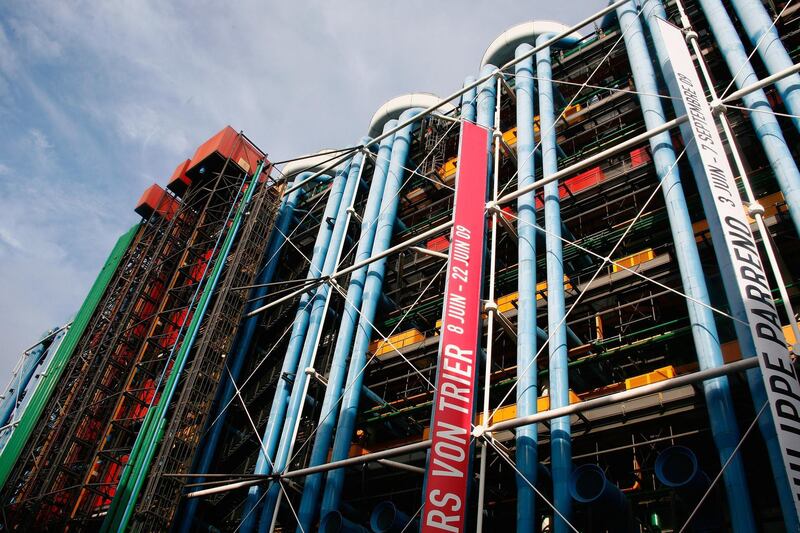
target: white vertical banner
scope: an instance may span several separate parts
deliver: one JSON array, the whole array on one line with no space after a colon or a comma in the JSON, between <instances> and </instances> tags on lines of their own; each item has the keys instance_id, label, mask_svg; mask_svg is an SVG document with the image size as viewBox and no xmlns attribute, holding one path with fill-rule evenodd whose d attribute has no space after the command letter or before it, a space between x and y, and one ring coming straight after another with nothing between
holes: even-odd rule
<instances>
[{"instance_id":1,"label":"white vertical banner","mask_svg":"<svg viewBox=\"0 0 800 533\"><path fill-rule=\"evenodd\" d=\"M744 304L775 426L791 488L794 494L796 511L800 519L800 385L791 361L777 311L772 297L767 275L760 259L757 247L711 110L696 71L682 31L666 21L657 20L664 39L702 161L723 230L725 245L731 258L736 279ZM713 243L720 247L723 243Z\"/></svg>"}]
</instances>

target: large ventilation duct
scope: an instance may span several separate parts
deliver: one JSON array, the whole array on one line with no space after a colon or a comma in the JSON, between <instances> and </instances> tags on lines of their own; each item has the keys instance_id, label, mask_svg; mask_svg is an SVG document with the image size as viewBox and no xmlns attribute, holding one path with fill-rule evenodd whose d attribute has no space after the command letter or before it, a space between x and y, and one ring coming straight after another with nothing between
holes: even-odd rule
<instances>
[{"instance_id":1,"label":"large ventilation duct","mask_svg":"<svg viewBox=\"0 0 800 533\"><path fill-rule=\"evenodd\" d=\"M769 459L779 497L785 523L790 525L789 530L793 531L798 529L793 497L783 462L771 412L764 412L758 419L759 428L765 441ZM714 252L720 267L725 291L732 315L738 319L733 322L740 348L743 357L755 357L755 347L747 321L746 313L737 282L736 283L730 256L725 246L714 246ZM678 86L669 61L669 55L657 24L659 18L666 20L667 15L661 0L646 0L643 5L643 12L661 68L663 76L667 83L676 115L684 115L685 111ZM723 229L714 206L713 197L697 147L696 142L687 143L687 155L696 180L714 244L724 242ZM757 409L767 401L766 391L760 373L754 370L746 373L754 404ZM693 135L689 123L683 123L680 128L684 139L691 139ZM715 18L715 25L728 26L733 33L726 32L729 36L738 39L729 20L721 22ZM779 141L783 137L769 138L769 142Z\"/></svg>"},{"instance_id":2,"label":"large ventilation duct","mask_svg":"<svg viewBox=\"0 0 800 533\"><path fill-rule=\"evenodd\" d=\"M369 131L369 136L376 137L380 134L384 126L389 120L398 119L406 112L410 109L417 108L424 109L441 103L441 99L435 95L428 93L414 93L396 97L388 101L379 108L373 116L370 122ZM453 105L445 103L436 110L440 114L446 114L451 113L455 109ZM400 122L404 122L401 118Z\"/></svg>"},{"instance_id":3,"label":"large ventilation duct","mask_svg":"<svg viewBox=\"0 0 800 533\"><path fill-rule=\"evenodd\" d=\"M351 276L328 378L328 382L324 397L310 459L309 466L316 466L326 462L334 430L338 417L339 399L342 393L354 330L358 320L358 311L362 304L363 289L368 267L364 266L354 272ZM382 201L393 143L394 134L381 141L378 151L367 201L363 214L360 235L354 260L355 264L366 259L371 255L374 239L377 219ZM299 512L299 528L308 532L317 516L321 486L324 474L318 473L306 477ZM383 127L384 134L398 125L396 120L389 120Z\"/></svg>"},{"instance_id":4,"label":"large ventilation duct","mask_svg":"<svg viewBox=\"0 0 800 533\"><path fill-rule=\"evenodd\" d=\"M684 500L691 508L695 507L710 486L710 480L707 474L700 469L696 456L689 448L677 445L668 448L661 452L655 461L655 470L656 476L660 482L679 493ZM705 501L690 525L693 532L716 532L722 530L722 521L720 517L719 509L715 509L712 501Z\"/></svg>"},{"instance_id":5,"label":"large ventilation duct","mask_svg":"<svg viewBox=\"0 0 800 533\"><path fill-rule=\"evenodd\" d=\"M536 325L536 208L532 191L517 199L518 220L517 225L519 256L517 335L517 411L522 417L536 412L537 390L537 370L534 360L537 350L537 337L544 333ZM535 181L534 100L534 74L532 57L515 63L515 79L517 110L517 161L518 187L526 187ZM517 530L531 531L536 525L536 493L530 485L536 485L537 457L537 435L536 424L517 429L517 467L523 476L517 476ZM532 50L531 44L564 31L567 27L557 22L533 21L517 25L504 32L489 45L481 60L484 69L494 64L504 64L513 57L518 59ZM556 368L556 388L564 387L565 405L569 403L566 355L567 328L564 319L564 291L551 291L548 301L549 330L553 336L549 344L551 352L563 357L563 364ZM555 489L557 507L568 516L571 502L566 484L571 470L569 456L569 418L566 418L566 432L553 433L566 437L556 439L554 446L554 478L559 488ZM550 83L544 96L540 82L540 100L547 98L546 109L541 110L542 153L545 176L557 170L558 149L554 130L554 92ZM561 240L554 243L552 234L546 234L545 240L548 253L548 285L556 288L563 285L563 265L561 259ZM558 202L558 183L553 183L556 205L547 202L549 186L545 186L545 210L548 233L556 223L555 234L560 235L562 226ZM559 42L558 46L570 46L582 37L575 33ZM550 53L548 49L538 53L546 55L547 69L549 69ZM560 269L561 273L554 284L551 278ZM560 519L556 531L567 526ZM559 257L558 266L551 264L554 257ZM571 331L572 342L581 342ZM566 450L566 462L558 460ZM553 126L550 130L544 125L548 120Z\"/></svg>"},{"instance_id":6,"label":"large ventilation duct","mask_svg":"<svg viewBox=\"0 0 800 533\"><path fill-rule=\"evenodd\" d=\"M292 179L302 172L306 172L315 173L324 170L330 163L341 155L341 152L330 149L323 149L314 154L310 154L289 162L284 165L280 171L282 176ZM331 176L318 176L317 181L331 180ZM294 183L301 183L303 180L297 179Z\"/></svg>"},{"instance_id":7,"label":"large ventilation duct","mask_svg":"<svg viewBox=\"0 0 800 533\"><path fill-rule=\"evenodd\" d=\"M720 367L723 362L714 316L709 306L709 297L685 197L676 163L676 158L669 133L664 132L649 139L657 176L661 182L683 288L690 298L686 299L695 347L701 369ZM724 476L735 531L753 531L755 527L743 465L740 456L731 457L740 437L727 376L703 382L712 433L722 464L731 459ZM660 101L655 73L650 59L638 12L631 1L616 10L628 55L639 101L647 128L653 129L665 124L665 115Z\"/></svg>"},{"instance_id":8,"label":"large ventilation duct","mask_svg":"<svg viewBox=\"0 0 800 533\"><path fill-rule=\"evenodd\" d=\"M753 46L757 48L759 55L771 76L793 66L794 62L785 48L775 27L771 16L767 13L764 4L761 0L732 0L732 4ZM800 131L800 75L795 73L776 81L775 85L787 109L796 128ZM736 80L746 77L742 72ZM731 21L726 15L725 20Z\"/></svg>"},{"instance_id":9,"label":"large ventilation duct","mask_svg":"<svg viewBox=\"0 0 800 533\"><path fill-rule=\"evenodd\" d=\"M576 468L572 474L569 485L569 490L572 498L583 504L593 506L597 511L594 516L598 522L602 522L615 532L630 531L629 508L626 497L617 486L608 481L602 468L594 464L586 464Z\"/></svg>"},{"instance_id":10,"label":"large ventilation duct","mask_svg":"<svg viewBox=\"0 0 800 533\"><path fill-rule=\"evenodd\" d=\"M537 37L548 34L552 37L570 28L558 22L541 20L522 23L514 26L497 37L488 47L481 60L481 67L490 64L504 64L515 56L515 52L518 46L524 43L530 44L535 42ZM570 41L574 42L582 38L579 33L573 33L558 44Z\"/></svg>"},{"instance_id":11,"label":"large ventilation duct","mask_svg":"<svg viewBox=\"0 0 800 533\"><path fill-rule=\"evenodd\" d=\"M320 276L326 278L336 271L344 247L345 237L350 219L348 212L352 209L365 162L365 154L360 150L351 160L343 193L335 218L329 246ZM305 400L309 376L307 372L303 371L295 374L284 424L284 428L275 457L273 471L281 472L286 468L294 443ZM308 326L301 352L298 369L313 367L323 329L324 319L329 305L331 286L327 283L323 283L316 289L310 303L311 309ZM263 532L268 530L276 510L281 489L280 482L273 481L264 500L260 528ZM363 138L360 144L365 145L370 142L371 138Z\"/></svg>"},{"instance_id":12,"label":"large ventilation duct","mask_svg":"<svg viewBox=\"0 0 800 533\"><path fill-rule=\"evenodd\" d=\"M380 503L374 508L370 518L370 527L373 533L400 533L404 531L416 531L417 529L414 524L409 525L412 520L410 516L399 510L393 502L389 501L385 501Z\"/></svg>"},{"instance_id":13,"label":"large ventilation duct","mask_svg":"<svg viewBox=\"0 0 800 533\"><path fill-rule=\"evenodd\" d=\"M517 358L517 406L519 417L536 413L537 391L537 370L534 359L537 352L536 335L536 307L535 206L533 192L518 198L519 283ZM515 83L517 95L517 147L518 187L525 187L535 181L534 103L533 58L527 58L515 64ZM567 328L565 320L565 303L563 291L548 291L548 323L552 406L568 405ZM512 27L490 44L482 59L484 67L493 63L504 64L512 57L519 58L532 50L531 43L539 44L569 28L553 21L531 21ZM517 477L517 530L532 530L535 526L535 492L528 483L536 484L537 457L536 446L536 425L517 429L517 467L527 480ZM541 148L544 177L557 171L558 149L555 128L555 97L551 77L550 48L537 52L537 77L539 81ZM555 505L564 516L568 517L571 504L568 486L571 469L571 451L569 417L552 421L551 438ZM562 228L558 184L553 182L545 186L545 206L547 269L547 282L550 287L563 286L563 257L560 237ZM579 33L574 33L555 44L560 47L570 47L582 38ZM565 531L568 525L556 516L556 531ZM571 332L570 339L580 344L578 337Z\"/></svg>"},{"instance_id":14,"label":"large ventilation duct","mask_svg":"<svg viewBox=\"0 0 800 533\"><path fill-rule=\"evenodd\" d=\"M301 347L307 330L311 311L311 294L307 292L301 296L295 316L286 353L281 370L282 379L278 380L254 472L258 474L271 473L274 462L275 454L281 434L284 429L284 423L291 385L287 379L297 375ZM338 211L345 185L347 166L339 169L332 183L324 213L316 238L310 265L306 279L315 279L319 277L327 254L333 228L330 222ZM262 498L262 486L253 486L249 491L243 512L242 531L252 531L258 519L258 514L255 509ZM314 173L305 172L295 181L299 183L310 177Z\"/></svg>"},{"instance_id":15,"label":"large ventilation duct","mask_svg":"<svg viewBox=\"0 0 800 533\"><path fill-rule=\"evenodd\" d=\"M355 426L364 374L362 370L366 363L366 355L373 331L372 325L382 292L385 268L387 259L383 258L370 264L363 290L363 300L358 327L353 347L332 454L332 461L342 460L348 457ZM409 124L396 133L383 197L371 256L386 250L390 245L398 210L399 194L402 187L411 141L411 134L416 124ZM344 483L345 469L338 469L328 472L322 506L323 517L329 512L338 510ZM412 95L404 97L407 109L400 114L399 121L404 122L418 114L421 110L412 106L419 105L419 99ZM383 117L373 117L373 126L382 128L385 122L391 119L385 112Z\"/></svg>"},{"instance_id":16,"label":"large ventilation duct","mask_svg":"<svg viewBox=\"0 0 800 533\"><path fill-rule=\"evenodd\" d=\"M347 519L338 511L330 511L332 512L325 513L320 523L319 533L370 533L369 529L359 524L353 522Z\"/></svg>"},{"instance_id":17,"label":"large ventilation duct","mask_svg":"<svg viewBox=\"0 0 800 533\"><path fill-rule=\"evenodd\" d=\"M229 357L232 379L225 379L225 383L215 402L219 414L214 418L208 434L199 450L200 454L193 471L202 473L209 472L223 430L228 412L226 408L235 393L235 385L250 349L257 326L261 320L261 316L253 316L244 319L240 326ZM303 188L299 188L283 197L277 213L275 225L270 235L266 251L264 255L265 263L256 281L257 286L250 294L250 304L247 312L261 306L268 293L268 284L272 282L290 226L294 218L295 209L303 192ZM180 531L188 533L192 528L192 524L200 499L189 499L186 505L184 512L180 514ZM287 188L291 189L294 182L288 184ZM196 481L202 483L204 477Z\"/></svg>"}]
</instances>

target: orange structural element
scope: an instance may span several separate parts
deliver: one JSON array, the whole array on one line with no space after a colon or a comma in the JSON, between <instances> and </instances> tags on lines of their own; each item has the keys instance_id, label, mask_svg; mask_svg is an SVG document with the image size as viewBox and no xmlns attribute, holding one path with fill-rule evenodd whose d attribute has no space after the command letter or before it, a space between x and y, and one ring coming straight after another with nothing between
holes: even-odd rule
<instances>
[{"instance_id":1,"label":"orange structural element","mask_svg":"<svg viewBox=\"0 0 800 533\"><path fill-rule=\"evenodd\" d=\"M175 169L168 181L167 188L176 194L181 195L183 194L191 183L191 179L186 176L186 172L191 164L191 160L187 159L179 164Z\"/></svg>"},{"instance_id":2,"label":"orange structural element","mask_svg":"<svg viewBox=\"0 0 800 533\"><path fill-rule=\"evenodd\" d=\"M166 192L163 188L156 184L153 184L145 190L136 207L135 212L144 218L150 218L155 213L157 213L169 221L178 210L179 204L177 200Z\"/></svg>"},{"instance_id":3,"label":"orange structural element","mask_svg":"<svg viewBox=\"0 0 800 533\"><path fill-rule=\"evenodd\" d=\"M625 268L633 268L633 267L651 260L655 258L656 254L653 249L649 248L644 250L613 261L612 272L617 272L622 270Z\"/></svg>"},{"instance_id":4,"label":"orange structural element","mask_svg":"<svg viewBox=\"0 0 800 533\"><path fill-rule=\"evenodd\" d=\"M391 353L398 349L413 345L421 342L425 340L425 335L417 329L411 329L391 336L385 341L381 339L371 342L368 349L375 355L379 357L386 354Z\"/></svg>"},{"instance_id":5,"label":"orange structural element","mask_svg":"<svg viewBox=\"0 0 800 533\"><path fill-rule=\"evenodd\" d=\"M231 126L227 126L200 146L192 157L186 172L191 172L200 167L211 158L215 157L224 161L229 158L235 164L249 174L255 171L259 162L266 156L242 136L242 138Z\"/></svg>"},{"instance_id":6,"label":"orange structural element","mask_svg":"<svg viewBox=\"0 0 800 533\"><path fill-rule=\"evenodd\" d=\"M625 379L625 388L629 390L635 388L657 382L673 378L677 375L674 367L672 365L660 368L648 373Z\"/></svg>"}]
</instances>

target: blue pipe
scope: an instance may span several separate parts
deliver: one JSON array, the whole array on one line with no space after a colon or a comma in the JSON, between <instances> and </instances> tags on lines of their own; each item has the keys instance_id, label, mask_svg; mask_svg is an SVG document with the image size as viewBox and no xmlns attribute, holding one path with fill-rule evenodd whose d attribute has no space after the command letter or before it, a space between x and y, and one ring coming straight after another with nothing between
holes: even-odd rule
<instances>
[{"instance_id":1,"label":"blue pipe","mask_svg":"<svg viewBox=\"0 0 800 533\"><path fill-rule=\"evenodd\" d=\"M319 533L369 533L369 530L365 527L359 524L352 522L344 517L339 511L330 511L332 512L325 513L320 523Z\"/></svg>"},{"instance_id":2,"label":"blue pipe","mask_svg":"<svg viewBox=\"0 0 800 533\"><path fill-rule=\"evenodd\" d=\"M789 213L795 226L796 233L800 234L800 172L788 147L777 118L770 113L771 108L763 90L758 90L741 97L745 106L757 110L748 114L756 134L764 150L771 167L789 206ZM741 88L757 82L758 78L749 62L748 57L735 28L729 18L721 0L700 0L700 4L716 39L721 53L732 75L739 71L735 86ZM793 75L798 80L792 92L800 103L800 76ZM777 59L779 49L785 51L779 41L776 46L770 48Z\"/></svg>"},{"instance_id":3,"label":"blue pipe","mask_svg":"<svg viewBox=\"0 0 800 533\"><path fill-rule=\"evenodd\" d=\"M759 417L758 424L765 442L785 522L788 530L793 531L800 529L795 512L792 493L783 463L771 412L765 412ZM738 285L735 280L731 259L724 246L714 246L714 251L722 273L723 284L732 314L737 320L733 322L740 348L743 357L755 357L755 346L748 326L746 313ZM656 21L660 18L666 20L666 12L660 0L644 0L644 14L661 67L663 76L666 81L672 100L676 115L684 115L685 111L674 74L669 63L669 56ZM723 230L713 202L713 196L695 143L687 143L687 154L696 180L711 234L713 243L724 242ZM748 382L755 407L759 409L767 399L763 381L758 370L747 371ZM681 125L681 133L684 139L690 139L693 135L687 122Z\"/></svg>"},{"instance_id":4,"label":"blue pipe","mask_svg":"<svg viewBox=\"0 0 800 533\"><path fill-rule=\"evenodd\" d=\"M209 472L220 439L222 435L227 415L226 407L235 393L235 381L239 376L251 347L252 340L261 317L253 316L245 319L240 325L229 359L233 380L226 378L218 398L215 402L217 409L224 409L214 421L200 449L200 455L193 471L202 473ZM271 282L279 263L280 253L290 226L294 219L295 209L303 192L301 188L293 191L282 199L276 218L275 226L270 235L264 258L266 262L256 279L256 283L263 286L253 289L250 295L252 302L248 307L248 312L261 305L269 290L267 284ZM195 498L187 501L184 512L180 516L179 532L186 533L192 530L193 522L200 500ZM293 187L293 183L288 184L289 188ZM197 482L202 482L206 478L202 478Z\"/></svg>"},{"instance_id":5,"label":"blue pipe","mask_svg":"<svg viewBox=\"0 0 800 533\"><path fill-rule=\"evenodd\" d=\"M566 315L564 290L553 290L563 287L564 271L561 235L562 225L560 209L559 183L554 181L544 185L544 205L546 237L546 257L547 283L550 288L547 299L549 344L549 376L551 409L569 406L569 381ZM562 516L554 515L554 531L558 533L568 531L568 522L571 516L572 500L569 489L569 482L572 471L570 418L566 416L551 420L551 459L553 483L553 503ZM558 170L555 122L556 116L552 80L551 50L547 46L536 53L536 65L538 80L539 107L543 176L550 176ZM537 46L552 38L551 33L537 36ZM575 39L561 43L567 46Z\"/></svg>"},{"instance_id":6,"label":"blue pipe","mask_svg":"<svg viewBox=\"0 0 800 533\"><path fill-rule=\"evenodd\" d=\"M535 194L529 191L517 199L518 264L517 361L517 379L516 398L518 417L537 413L538 379L538 368L533 360L537 350L537 340L545 341L548 335L537 326L536 273L536 219ZM515 64L518 188L526 187L535 181L534 136L533 118L535 114L533 58L529 57ZM536 494L524 477L533 485L537 485L538 443L537 423L516 428L516 465L522 476L516 475L517 501L517 531L534 531L536 527ZM527 53L533 48L528 44L520 44L515 51L515 58Z\"/></svg>"},{"instance_id":7,"label":"blue pipe","mask_svg":"<svg viewBox=\"0 0 800 533\"><path fill-rule=\"evenodd\" d=\"M700 468L694 452L684 446L676 445L663 450L656 459L655 466L656 476L661 483L679 493L684 500L693 508L703 496L711 483L708 475ZM714 508L713 500L704 503L695 516L691 525L691 531L706 533L723 531L719 510Z\"/></svg>"},{"instance_id":8,"label":"blue pipe","mask_svg":"<svg viewBox=\"0 0 800 533\"><path fill-rule=\"evenodd\" d=\"M702 370L721 366L723 361L713 314L709 307L699 305L710 301L684 194L669 133L664 132L650 139L653 162L662 187L684 291L692 298L686 301L699 364ZM662 125L666 120L658 93L656 78L637 11L631 1L616 9L622 31L636 88L646 127L652 129ZM723 465L730 457L740 437L727 376L703 382L712 434ZM734 531L755 531L755 526L743 464L740 455L732 457L724 476L731 512Z\"/></svg>"},{"instance_id":9,"label":"blue pipe","mask_svg":"<svg viewBox=\"0 0 800 533\"><path fill-rule=\"evenodd\" d=\"M259 474L271 473L276 450L281 433L284 429L284 419L289 399L290 383L285 379L279 379L277 384L254 473ZM328 249L333 228L330 222L337 213L344 192L346 168L340 167L332 183L323 217L323 221L320 225L315 242L307 279L313 279L319 277ZM300 298L281 372L282 376L295 376L298 369L300 353L309 322L311 307L311 295L307 291ZM242 531L252 531L257 523L258 513L254 510L261 497L262 486L255 486L250 488L243 510ZM306 172L301 174L297 181L301 181L309 177L314 173Z\"/></svg>"},{"instance_id":10,"label":"blue pipe","mask_svg":"<svg viewBox=\"0 0 800 533\"><path fill-rule=\"evenodd\" d=\"M793 61L787 52L774 25L771 17L760 0L732 0L732 4L746 33L754 47L758 44L758 52L770 75L775 74L794 65ZM796 73L776 81L775 85L789 114L795 115L792 119L794 125L800 132L800 74ZM736 80L744 79L744 71ZM727 15L725 19L729 22Z\"/></svg>"},{"instance_id":11,"label":"blue pipe","mask_svg":"<svg viewBox=\"0 0 800 533\"><path fill-rule=\"evenodd\" d=\"M284 429L275 458L273 471L281 472L286 468L295 437L295 427L299 418L302 414L302 408L309 375L303 370L312 366L316 355L319 337L322 332L325 309L329 299L330 286L327 282L317 288L312 298L311 304L312 308L296 376L293 385L284 424ZM364 165L364 152L358 152L351 160L343 194L335 220L328 250L321 273L323 277L329 276L337 269L341 249L348 225L347 212L353 202ZM270 483L262 510L259 531L269 531L281 489L280 483L274 481ZM360 140L362 145L368 144L372 138L365 137Z\"/></svg>"},{"instance_id":12,"label":"blue pipe","mask_svg":"<svg viewBox=\"0 0 800 533\"><path fill-rule=\"evenodd\" d=\"M400 511L394 503L390 501L384 501L375 506L370 517L370 527L373 533L400 533L405 530L414 531L418 528L413 526L409 527L412 518L404 512Z\"/></svg>"},{"instance_id":13,"label":"blue pipe","mask_svg":"<svg viewBox=\"0 0 800 533\"><path fill-rule=\"evenodd\" d=\"M608 481L602 468L594 464L585 464L576 468L572 474L570 481L570 490L572 497L580 503L598 505L602 505L607 513L617 513L624 509L626 502L626 497L618 487Z\"/></svg>"},{"instance_id":14,"label":"blue pipe","mask_svg":"<svg viewBox=\"0 0 800 533\"><path fill-rule=\"evenodd\" d=\"M596 507L598 512L594 516L595 521L607 525L611 530L619 532L630 531L628 507L627 499L620 489L606 478L604 471L598 466L594 464L585 464L576 468L570 477L569 490L572 498L581 503Z\"/></svg>"},{"instance_id":15,"label":"blue pipe","mask_svg":"<svg viewBox=\"0 0 800 533\"><path fill-rule=\"evenodd\" d=\"M334 350L326 389L310 459L309 466L316 466L326 462L338 414L338 403L345 379L350 348L362 301L363 289L368 267L364 266L353 273L350 280L336 343ZM393 135L384 139L380 144L370 186L369 193L363 214L359 241L354 260L355 264L370 257L374 241L377 219L383 196L394 138ZM317 473L306 477L298 514L299 518L298 530L309 531L316 517L319 496L324 473ZM397 126L397 120L390 120L383 128L384 133ZM378 396L372 401L385 402ZM364 386L362 390L370 391Z\"/></svg>"},{"instance_id":16,"label":"blue pipe","mask_svg":"<svg viewBox=\"0 0 800 533\"><path fill-rule=\"evenodd\" d=\"M19 375L14 375L12 381L4 395L0 407L0 427L6 426L11 420L18 403L22 398L30 382L43 359L47 348L44 342L37 345L29 351L23 361L19 370Z\"/></svg>"},{"instance_id":17,"label":"blue pipe","mask_svg":"<svg viewBox=\"0 0 800 533\"><path fill-rule=\"evenodd\" d=\"M710 483L710 479L699 467L696 456L690 449L683 446L676 445L665 449L658 456L655 463L655 473L660 482L671 488L679 488L696 493L702 496Z\"/></svg>"},{"instance_id":18,"label":"blue pipe","mask_svg":"<svg viewBox=\"0 0 800 533\"><path fill-rule=\"evenodd\" d=\"M473 87L462 95L461 104L461 118L466 121L473 123L476 121L476 101L477 89ZM470 85L477 81L475 77L470 75L465 78L464 82L464 86Z\"/></svg>"},{"instance_id":19,"label":"blue pipe","mask_svg":"<svg viewBox=\"0 0 800 533\"><path fill-rule=\"evenodd\" d=\"M383 286L386 257L369 264L363 291L363 301L347 376L345 391L342 401L333 449L332 460L336 461L348 457L356 420L364 374L363 369L366 363L366 355L372 335L372 327ZM410 124L396 133L393 147L373 245L370 257L382 252L390 246L399 203L399 192L402 184L411 141L411 134L415 124ZM327 473L326 482L322 505L322 515L338 510L344 483L345 469L336 469ZM399 122L407 121L421 111L415 108L402 113Z\"/></svg>"},{"instance_id":20,"label":"blue pipe","mask_svg":"<svg viewBox=\"0 0 800 533\"><path fill-rule=\"evenodd\" d=\"M492 131L495 126L494 122L496 102L496 82L494 78L489 78L477 87L477 94L475 106L477 110L476 119L476 124L484 127ZM486 64L481 68L480 77L488 76L499 69L495 66L490 64ZM490 160L489 168L493 167Z\"/></svg>"}]
</instances>

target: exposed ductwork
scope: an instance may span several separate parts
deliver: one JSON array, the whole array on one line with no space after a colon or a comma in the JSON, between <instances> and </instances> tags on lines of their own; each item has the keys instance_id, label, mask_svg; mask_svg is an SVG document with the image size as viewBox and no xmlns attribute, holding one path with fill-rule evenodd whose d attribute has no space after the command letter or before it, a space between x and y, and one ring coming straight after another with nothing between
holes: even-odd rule
<instances>
[{"instance_id":1,"label":"exposed ductwork","mask_svg":"<svg viewBox=\"0 0 800 533\"><path fill-rule=\"evenodd\" d=\"M320 533L369 533L369 529L359 524L353 522L347 519L338 511L332 511L325 514L324 515L320 523L319 530Z\"/></svg>"},{"instance_id":2,"label":"exposed ductwork","mask_svg":"<svg viewBox=\"0 0 800 533\"><path fill-rule=\"evenodd\" d=\"M656 459L655 466L655 473L659 481L668 487L677 491L690 507L690 512L700 501L711 484L709 476L700 467L696 456L692 450L684 446L676 445L663 450ZM704 502L690 525L692 531L701 532L709 532L722 531L722 522L719 511L715 506L712 501Z\"/></svg>"},{"instance_id":3,"label":"exposed ductwork","mask_svg":"<svg viewBox=\"0 0 800 533\"><path fill-rule=\"evenodd\" d=\"M401 533L409 529L416 530L415 524L413 524L410 516L400 511L394 503L390 501L385 501L380 503L374 508L370 518L370 527L373 533Z\"/></svg>"},{"instance_id":4,"label":"exposed ductwork","mask_svg":"<svg viewBox=\"0 0 800 533\"><path fill-rule=\"evenodd\" d=\"M649 139L653 160L663 191L683 287L690 298L686 300L699 364L702 369L720 367L723 362L716 325L709 304L710 300L676 161L676 157L670 136L666 131ZM751 531L755 528L742 460L737 456L731 457L740 435L727 378L719 378L703 384L713 436L723 465L730 457L730 463L724 475L735 531ZM632 1L616 9L645 123L650 130L667 121L658 94L658 87L639 16Z\"/></svg>"},{"instance_id":5,"label":"exposed ductwork","mask_svg":"<svg viewBox=\"0 0 800 533\"><path fill-rule=\"evenodd\" d=\"M376 137L380 134L387 122L394 119L399 119L403 113L410 109L418 108L423 109L440 103L441 99L435 95L430 93L413 93L396 97L388 101L377 110L370 121L369 130L369 136ZM443 114L448 114L455 110L452 104L447 103L438 108L438 113Z\"/></svg>"},{"instance_id":6,"label":"exposed ductwork","mask_svg":"<svg viewBox=\"0 0 800 533\"><path fill-rule=\"evenodd\" d=\"M606 524L610 531L620 532L631 531L629 507L627 499L622 491L608 480L603 469L594 464L585 464L576 468L571 476L569 487L571 496L580 503L592 506L596 511L593 515L594 521Z\"/></svg>"},{"instance_id":7,"label":"exposed ductwork","mask_svg":"<svg viewBox=\"0 0 800 533\"><path fill-rule=\"evenodd\" d=\"M369 265L363 291L363 301L348 372L331 459L334 460L347 459L354 431L364 374L362 370L366 362L367 349L373 334L373 322L382 292L386 260L385 257ZM382 201L371 255L375 255L389 248L397 216L398 202L411 142L411 133L416 125L408 125L395 134L394 143ZM324 516L339 509L345 472L341 470L328 472L321 511ZM404 110L398 119L401 123L420 112L417 108ZM409 97L409 104L414 99Z\"/></svg>"},{"instance_id":8,"label":"exposed ductwork","mask_svg":"<svg viewBox=\"0 0 800 533\"><path fill-rule=\"evenodd\" d=\"M731 3L753 47L757 47L758 54L766 67L770 76L793 66L794 62L784 46L781 40L772 18L761 1L755 0L732 0ZM800 131L800 74L794 73L776 81L775 85L785 105L795 127ZM746 74L742 71L735 81L747 78ZM725 21L730 21L730 17L725 17Z\"/></svg>"},{"instance_id":9,"label":"exposed ductwork","mask_svg":"<svg viewBox=\"0 0 800 533\"><path fill-rule=\"evenodd\" d=\"M733 323L743 358L756 356L754 343L746 319L746 313L733 270L731 259L724 246L713 246L721 272L723 284L732 315L738 319ZM787 524L795 524L790 530L797 530L797 516L795 512L793 497L783 463L771 412L765 412L758 419L759 427L765 442L782 509L784 520ZM657 24L658 18L666 20L667 14L661 0L646 0L643 5L643 15L648 27L657 56L677 115L684 115L685 111L669 60L668 52ZM735 29L720 3L712 2L709 19L712 27L721 37L721 47L724 40L734 51L728 60L730 68L736 72L741 68L740 77L749 83L755 79ZM723 227L713 207L713 196L698 150L697 143L689 143L685 149L696 181L714 244L724 242ZM794 164L777 123L772 116L764 113L751 113L750 118L769 159L771 153L784 152L778 159ZM766 403L767 397L762 378L757 372L748 372L747 377L755 409ZM690 139L693 135L688 124L681 124L681 133L685 139ZM754 96L766 103L766 97L762 91L757 91L746 97ZM775 124L766 130L757 128L759 124L766 125L771 122ZM762 135L769 130L771 135Z\"/></svg>"},{"instance_id":10,"label":"exposed ductwork","mask_svg":"<svg viewBox=\"0 0 800 533\"><path fill-rule=\"evenodd\" d=\"M308 328L311 310L311 296L307 291L300 298L282 367L281 374L285 378L278 380L254 473L259 474L272 473L275 460L275 454L281 435L285 428L284 422L289 400L291 386L285 377L297 376L301 348ZM307 279L319 278L327 254L333 231L332 221L339 209L346 182L348 165L339 169L332 183L323 217L324 222L320 225L315 242ZM246 532L251 531L255 528L259 514L255 509L262 498L262 486L255 486L250 489L244 508L244 518L241 529ZM313 174L309 172L300 175L297 181L301 182Z\"/></svg>"},{"instance_id":11,"label":"exposed ductwork","mask_svg":"<svg viewBox=\"0 0 800 533\"><path fill-rule=\"evenodd\" d=\"M320 277L328 277L338 268L345 242L345 237L350 220L350 216L365 163L365 154L359 150L350 162L344 189L337 213L334 218L332 234ZM275 457L273 471L281 472L286 468L292 451L304 405L308 386L308 374L304 371L295 373L285 419L285 425ZM315 291L310 302L311 308L308 327L300 355L298 368L303 369L315 366L314 364L331 295L331 286L327 283L322 283ZM281 488L279 482L272 482L264 501L261 519L260 530L267 531L273 520L281 493ZM361 144L367 144L371 138L362 138Z\"/></svg>"},{"instance_id":12,"label":"exposed ductwork","mask_svg":"<svg viewBox=\"0 0 800 533\"><path fill-rule=\"evenodd\" d=\"M561 289L548 293L547 308L549 342L550 398L552 409L569 405L569 376L565 294ZM551 422L551 449L554 505L559 509L560 515L554 516L554 532L559 533L569 531L567 522L571 514L571 500L569 492L569 477L572 471L571 430L569 417L560 417ZM546 177L558 171L558 157L556 135L556 105L552 80L551 51L549 47L538 51L536 55L536 65L538 81L539 107L542 154L542 175ZM544 186L544 197L547 282L549 288L563 285L564 276L561 211L558 181L552 181ZM556 43L561 47L571 47L580 38L576 35ZM564 27L551 34L542 34L537 37L536 44L541 45L561 31Z\"/></svg>"},{"instance_id":13,"label":"exposed ductwork","mask_svg":"<svg viewBox=\"0 0 800 533\"><path fill-rule=\"evenodd\" d=\"M353 273L348 287L343 314L334 350L326 389L309 464L314 466L326 462L335 426L338 419L338 401L342 393L354 330L358 320L358 310L362 304L363 288L367 272L366 265ZM380 143L367 201L363 214L355 262L361 261L370 256L374 240L377 219L382 202L394 138L390 136ZM305 483L299 511L299 527L308 531L316 518L323 474L308 476ZM394 128L398 122L389 120L384 126L384 132Z\"/></svg>"}]
</instances>

